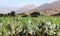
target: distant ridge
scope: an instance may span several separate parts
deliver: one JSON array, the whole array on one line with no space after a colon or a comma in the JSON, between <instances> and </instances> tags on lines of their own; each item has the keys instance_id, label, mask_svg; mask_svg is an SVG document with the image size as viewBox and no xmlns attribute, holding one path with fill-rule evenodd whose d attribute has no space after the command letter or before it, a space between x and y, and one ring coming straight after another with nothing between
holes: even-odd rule
<instances>
[{"instance_id":1,"label":"distant ridge","mask_svg":"<svg viewBox=\"0 0 60 36\"><path fill-rule=\"evenodd\" d=\"M30 14L32 12L36 11L41 13L42 14L47 15L51 15L60 13L60 0L54 2L52 3L46 3L40 6L39 6L36 8L27 12L24 13Z\"/></svg>"},{"instance_id":2,"label":"distant ridge","mask_svg":"<svg viewBox=\"0 0 60 36\"><path fill-rule=\"evenodd\" d=\"M32 4L28 5L27 5L21 8L16 11L17 14L22 13L24 13L32 10L36 8L36 6Z\"/></svg>"},{"instance_id":3,"label":"distant ridge","mask_svg":"<svg viewBox=\"0 0 60 36\"><path fill-rule=\"evenodd\" d=\"M46 15L51 15L55 14L60 13L60 0L59 0L57 1L56 1L52 3L46 3L42 5L37 7L37 6L32 4L24 6L25 7L18 8L6 7L0 7L0 13L6 14L12 12L10 11L15 11L16 14L25 13L25 14L29 14L36 11L36 12L40 12L38 13Z\"/></svg>"},{"instance_id":4,"label":"distant ridge","mask_svg":"<svg viewBox=\"0 0 60 36\"><path fill-rule=\"evenodd\" d=\"M51 15L55 14L60 13L60 0L58 1L54 1L56 2L44 4L35 9L36 11L37 9L40 13L40 11L44 13L42 14L47 14Z\"/></svg>"}]
</instances>

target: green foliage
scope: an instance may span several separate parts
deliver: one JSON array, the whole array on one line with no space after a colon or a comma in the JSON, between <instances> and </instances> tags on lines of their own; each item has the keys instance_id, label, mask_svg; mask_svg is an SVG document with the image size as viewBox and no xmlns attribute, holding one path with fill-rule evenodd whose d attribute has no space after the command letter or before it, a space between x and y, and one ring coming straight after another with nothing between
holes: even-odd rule
<instances>
[{"instance_id":1,"label":"green foliage","mask_svg":"<svg viewBox=\"0 0 60 36\"><path fill-rule=\"evenodd\" d=\"M55 33L60 33L60 17L48 17L40 16L36 18L30 17L23 18L23 17L18 16L16 17L0 17L0 35L7 36L11 35L12 36L14 34L18 33L17 34L23 30L23 29L25 30L21 33L33 35L37 35L41 34L42 36L46 36L44 35L46 34L50 36L54 36L53 35L55 36L57 34ZM16 32L16 33L15 33L15 32Z\"/></svg>"},{"instance_id":2,"label":"green foliage","mask_svg":"<svg viewBox=\"0 0 60 36\"><path fill-rule=\"evenodd\" d=\"M22 15L22 17L27 17L29 15Z\"/></svg>"},{"instance_id":3,"label":"green foliage","mask_svg":"<svg viewBox=\"0 0 60 36\"><path fill-rule=\"evenodd\" d=\"M4 14L0 14L0 16L4 16Z\"/></svg>"},{"instance_id":4,"label":"green foliage","mask_svg":"<svg viewBox=\"0 0 60 36\"><path fill-rule=\"evenodd\" d=\"M37 17L41 14L38 12L32 12L34 13L30 13L31 17Z\"/></svg>"},{"instance_id":5,"label":"green foliage","mask_svg":"<svg viewBox=\"0 0 60 36\"><path fill-rule=\"evenodd\" d=\"M10 14L11 16L15 16L15 12L13 10Z\"/></svg>"}]
</instances>

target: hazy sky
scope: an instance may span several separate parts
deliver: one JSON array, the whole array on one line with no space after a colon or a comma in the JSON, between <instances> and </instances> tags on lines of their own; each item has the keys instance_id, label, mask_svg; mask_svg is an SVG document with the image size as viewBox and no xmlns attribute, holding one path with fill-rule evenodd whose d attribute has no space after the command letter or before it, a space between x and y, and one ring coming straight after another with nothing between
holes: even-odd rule
<instances>
[{"instance_id":1,"label":"hazy sky","mask_svg":"<svg viewBox=\"0 0 60 36\"><path fill-rule=\"evenodd\" d=\"M21 7L29 4L33 4L38 6L43 4L46 3L50 3L55 1L57 0L0 0L0 6L4 6L13 7Z\"/></svg>"}]
</instances>

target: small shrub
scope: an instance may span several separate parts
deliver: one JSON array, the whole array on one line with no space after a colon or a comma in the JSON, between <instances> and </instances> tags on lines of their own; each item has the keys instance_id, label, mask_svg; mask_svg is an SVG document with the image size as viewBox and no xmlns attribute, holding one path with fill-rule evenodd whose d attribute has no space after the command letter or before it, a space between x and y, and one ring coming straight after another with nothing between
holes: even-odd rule
<instances>
[{"instance_id":1,"label":"small shrub","mask_svg":"<svg viewBox=\"0 0 60 36\"><path fill-rule=\"evenodd\" d=\"M30 13L31 17L37 17L41 14L38 12L32 12L34 13Z\"/></svg>"}]
</instances>

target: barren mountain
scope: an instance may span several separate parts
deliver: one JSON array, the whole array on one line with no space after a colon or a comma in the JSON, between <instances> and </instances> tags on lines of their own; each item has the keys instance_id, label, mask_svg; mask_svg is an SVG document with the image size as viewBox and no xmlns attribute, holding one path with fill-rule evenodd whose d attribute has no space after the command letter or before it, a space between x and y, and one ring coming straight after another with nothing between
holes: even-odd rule
<instances>
[{"instance_id":1,"label":"barren mountain","mask_svg":"<svg viewBox=\"0 0 60 36\"><path fill-rule=\"evenodd\" d=\"M17 8L7 7L0 7L0 13L6 14L7 13L12 12L10 11L15 11L17 15L18 14L23 13L29 14L36 11L42 13L40 14L48 15L46 14L50 15L60 13L60 0L56 1L52 3L46 3L40 6L36 7L35 5L31 4L32 5L27 5L21 8Z\"/></svg>"},{"instance_id":2,"label":"barren mountain","mask_svg":"<svg viewBox=\"0 0 60 36\"><path fill-rule=\"evenodd\" d=\"M14 7L10 7L0 6L0 14L4 14L11 13L11 11L15 11L16 15L17 14L29 11L35 9L37 7L35 5L31 4L32 5L27 5L21 8Z\"/></svg>"},{"instance_id":3,"label":"barren mountain","mask_svg":"<svg viewBox=\"0 0 60 36\"><path fill-rule=\"evenodd\" d=\"M60 0L58 1L54 1L56 2L44 4L40 6L35 9L36 10L40 12L43 12L43 14L55 14L60 13Z\"/></svg>"},{"instance_id":4,"label":"barren mountain","mask_svg":"<svg viewBox=\"0 0 60 36\"><path fill-rule=\"evenodd\" d=\"M33 5L27 5L21 8L16 11L17 14L22 13L24 13L32 10L36 8L36 6L32 4Z\"/></svg>"},{"instance_id":5,"label":"barren mountain","mask_svg":"<svg viewBox=\"0 0 60 36\"><path fill-rule=\"evenodd\" d=\"M32 12L36 11L41 13L42 14L47 15L51 15L55 14L60 13L60 0L56 1L52 3L46 3L38 7L33 10L26 12L24 12L30 14Z\"/></svg>"}]
</instances>

